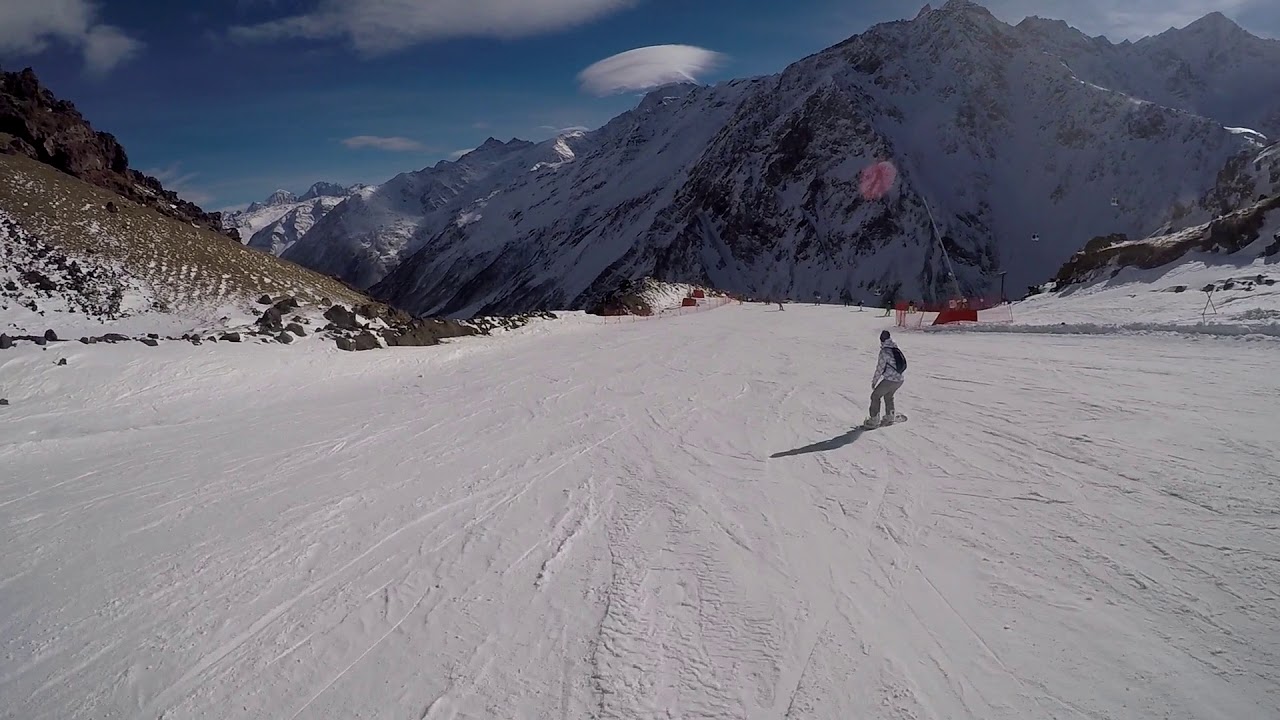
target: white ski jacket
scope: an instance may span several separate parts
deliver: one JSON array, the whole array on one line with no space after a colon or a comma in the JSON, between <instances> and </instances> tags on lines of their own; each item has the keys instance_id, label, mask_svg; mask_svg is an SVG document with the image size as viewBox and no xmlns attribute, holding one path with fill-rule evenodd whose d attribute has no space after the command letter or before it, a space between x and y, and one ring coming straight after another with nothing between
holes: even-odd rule
<instances>
[{"instance_id":1,"label":"white ski jacket","mask_svg":"<svg viewBox=\"0 0 1280 720\"><path fill-rule=\"evenodd\" d=\"M904 375L897 370L892 349L898 348L891 338L882 342L879 354L878 361L872 383L873 388L879 385L881 381L886 380L896 382L904 382Z\"/></svg>"}]
</instances>

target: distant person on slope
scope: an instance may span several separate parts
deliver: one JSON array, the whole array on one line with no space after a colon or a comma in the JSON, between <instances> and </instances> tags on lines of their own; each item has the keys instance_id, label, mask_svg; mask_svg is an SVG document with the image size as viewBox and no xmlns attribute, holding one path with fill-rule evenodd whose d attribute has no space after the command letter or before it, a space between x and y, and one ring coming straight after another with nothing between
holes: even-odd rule
<instances>
[{"instance_id":1,"label":"distant person on slope","mask_svg":"<svg viewBox=\"0 0 1280 720\"><path fill-rule=\"evenodd\" d=\"M868 427L877 427L882 424L879 416L882 398L884 400L886 412L883 424L892 424L898 417L895 412L894 395L903 385L906 366L905 357L892 340L889 331L885 330L880 333L881 344L876 369L873 378L869 416L864 425Z\"/></svg>"}]
</instances>

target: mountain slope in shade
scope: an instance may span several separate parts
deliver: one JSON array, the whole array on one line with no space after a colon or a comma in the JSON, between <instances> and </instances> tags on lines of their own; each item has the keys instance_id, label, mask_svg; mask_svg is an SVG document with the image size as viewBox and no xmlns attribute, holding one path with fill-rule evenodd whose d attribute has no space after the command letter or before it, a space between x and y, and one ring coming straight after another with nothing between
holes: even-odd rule
<instances>
[{"instance_id":1,"label":"mountain slope in shade","mask_svg":"<svg viewBox=\"0 0 1280 720\"><path fill-rule=\"evenodd\" d=\"M245 210L224 213L222 219L224 227L236 229L244 244L253 244L253 238L261 232L270 228L268 236L290 234L283 228L299 226L295 219L300 213L303 217L301 225L308 228L325 213L337 206L341 201L369 187L357 184L349 187L327 182L316 182L301 196L286 190L277 190L263 201L251 203ZM275 244L273 240L260 240L254 247L269 249Z\"/></svg>"},{"instance_id":2,"label":"mountain slope in shade","mask_svg":"<svg viewBox=\"0 0 1280 720\"><path fill-rule=\"evenodd\" d=\"M457 219L372 289L375 295L414 312L465 315L540 307L581 307L621 280L649 275L765 295L873 298L885 293L909 297L997 293L1001 271L1012 289L1046 279L1090 237L1114 233L1140 238L1172 222L1205 222L1212 214L1201 202L1229 160L1257 150L1258 141L1207 119L1085 82L1025 32L1002 23L976 4L955 0L912 20L886 24L791 66L780 75L708 88L681 88L650 93L637 109L582 137L576 159L552 170L531 172L486 193L483 202L449 207ZM896 163L899 181L886 197L865 201L858 193L859 172L881 158ZM943 242L932 239L930 208Z\"/></svg>"},{"instance_id":3,"label":"mountain slope in shade","mask_svg":"<svg viewBox=\"0 0 1280 720\"><path fill-rule=\"evenodd\" d=\"M1052 54L1062 59L1080 79L1173 108L1213 118L1226 125L1255 130L1272 139L1280 138L1280 40L1257 38L1217 11L1181 29L1175 29L1135 42L1112 43L1103 37L1091 38L1061 21L1031 17L1017 27Z\"/></svg>"}]
</instances>

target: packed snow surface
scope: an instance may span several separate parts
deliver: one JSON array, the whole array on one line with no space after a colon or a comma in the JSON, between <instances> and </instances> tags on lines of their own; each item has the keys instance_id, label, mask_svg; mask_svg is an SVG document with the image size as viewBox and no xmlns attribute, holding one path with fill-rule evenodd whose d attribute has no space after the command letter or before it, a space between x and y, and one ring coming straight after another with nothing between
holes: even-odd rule
<instances>
[{"instance_id":1,"label":"packed snow surface","mask_svg":"<svg viewBox=\"0 0 1280 720\"><path fill-rule=\"evenodd\" d=\"M971 329L1003 331L1010 318L1015 327L1007 329L1045 331L1058 326L1060 331L1085 332L1116 332L1157 329L1202 334L1264 334L1280 337L1280 266L1273 257L1254 260L1193 252L1183 260L1158 269L1124 268L1108 279L1066 288L1063 292L1034 296L1012 306L993 309L979 314L985 322Z\"/></svg>"},{"instance_id":2,"label":"packed snow surface","mask_svg":"<svg viewBox=\"0 0 1280 720\"><path fill-rule=\"evenodd\" d=\"M0 354L0 492L0 707L12 718L501 718L1230 719L1280 717L1280 453L1280 344L1272 338L1142 334L895 333L911 365L897 403L906 423L860 433L880 331L893 319L842 307L737 305L686 316L617 325L578 316L430 349L348 354L312 346L23 346Z\"/></svg>"}]
</instances>

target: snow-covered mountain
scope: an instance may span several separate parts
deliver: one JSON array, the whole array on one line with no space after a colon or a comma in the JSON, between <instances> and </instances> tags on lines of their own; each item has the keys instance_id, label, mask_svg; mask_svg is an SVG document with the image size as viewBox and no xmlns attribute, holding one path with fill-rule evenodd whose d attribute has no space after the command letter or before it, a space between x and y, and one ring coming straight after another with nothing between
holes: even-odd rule
<instances>
[{"instance_id":1,"label":"snow-covered mountain","mask_svg":"<svg viewBox=\"0 0 1280 720\"><path fill-rule=\"evenodd\" d=\"M1215 119L1226 125L1250 129L1274 139L1280 138L1280 59L1280 40L1260 38L1251 34L1217 11L1181 29L1175 29L1135 42L1112 43L1103 37L1091 38L1061 21L1030 17L1017 27L1052 54L1063 60L1080 79L1157 103Z\"/></svg>"},{"instance_id":2,"label":"snow-covered mountain","mask_svg":"<svg viewBox=\"0 0 1280 720\"><path fill-rule=\"evenodd\" d=\"M645 276L704 284L755 295L873 298L886 294L908 297L996 293L1002 272L1013 289L1045 280L1092 237L1119 234L1139 239L1165 228L1204 223L1224 210L1208 196L1263 146L1260 136L1237 129L1246 122L1263 128L1275 96L1224 90L1269 83L1257 70L1274 46L1214 17L1141 43L1113 45L1038 19L1011 27L967 0L953 0L907 21L890 22L794 64L778 75L706 87L674 86L651 93L635 108L597 130L538 143L485 143L478 155L398 177L373 196L341 204L285 255L289 259L338 276L412 312L463 316L544 307L583 307L623 280ZM1175 107L1151 99L1169 97L1169 79L1155 72L1123 71L1138 46L1153 69L1172 53L1220 92L1182 93ZM861 172L883 159L896 166L896 183L884 196L867 199L859 191ZM1227 32L1252 38L1238 57L1214 51Z\"/></svg>"},{"instance_id":3,"label":"snow-covered mountain","mask_svg":"<svg viewBox=\"0 0 1280 720\"><path fill-rule=\"evenodd\" d=\"M317 220L343 200L366 189L365 185L359 184L348 187L328 182L316 182L301 196L286 190L277 190L263 201L251 203L245 210L223 213L222 220L224 227L238 230L242 242L261 249L270 250L280 242L286 247L298 238L293 229L301 227L303 233ZM256 243L252 242L254 237L265 230L268 234Z\"/></svg>"},{"instance_id":4,"label":"snow-covered mountain","mask_svg":"<svg viewBox=\"0 0 1280 720\"><path fill-rule=\"evenodd\" d=\"M443 161L428 169L399 175L375 189L355 195L317 223L286 255L288 259L367 288L381 279L404 258L454 222L468 222L461 210L533 169L550 169L574 158L573 146L582 136L574 133L540 145L515 139L505 143L492 138L456 161Z\"/></svg>"},{"instance_id":5,"label":"snow-covered mountain","mask_svg":"<svg viewBox=\"0 0 1280 720\"><path fill-rule=\"evenodd\" d=\"M312 199L287 204L287 210L282 216L259 229L249 240L247 244L251 247L265 251L280 257L290 248L323 217L344 201L346 197L319 196Z\"/></svg>"}]
</instances>

